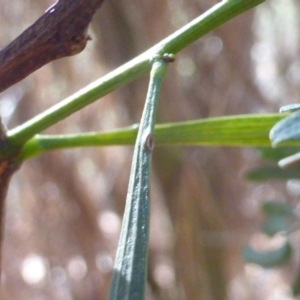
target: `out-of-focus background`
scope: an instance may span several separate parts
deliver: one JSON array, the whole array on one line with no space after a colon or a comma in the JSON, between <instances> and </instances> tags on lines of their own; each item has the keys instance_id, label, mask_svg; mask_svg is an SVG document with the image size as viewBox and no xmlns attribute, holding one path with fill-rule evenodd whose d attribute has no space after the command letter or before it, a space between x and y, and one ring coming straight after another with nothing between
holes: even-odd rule
<instances>
[{"instance_id":1,"label":"out-of-focus background","mask_svg":"<svg viewBox=\"0 0 300 300\"><path fill-rule=\"evenodd\" d=\"M296 258L284 269L265 270L255 265L245 264L240 252L241 247L254 239L259 240L260 221L259 202L263 199L276 199L287 202L296 201L297 181L292 192L282 183L255 184L244 181L243 173L261 162L255 149L192 147L165 147L155 149L152 177L152 207L147 300L224 299L234 300L293 299L289 287L299 262ZM13 178L7 198L5 239L3 246L3 281L1 289L1 300L99 300L106 299L120 230L131 162L133 147L108 147L59 151L55 151L27 161ZM272 0L234 19L201 39L177 55L176 62L170 65L163 85L158 116L158 122L171 122L225 115L274 112L282 105L299 101L300 81L299 39L300 35L300 3L296 0ZM27 120L142 52L211 7L218 1L199 0L135 1L106 1L95 17L89 31L92 38L84 52L76 56L58 60L44 67L0 95L0 114L6 125L11 128ZM148 76L116 91L49 129L46 133L71 133L113 129L139 122L147 88ZM48 0L0 0L0 47L6 45L38 18L53 2Z\"/></svg>"}]
</instances>

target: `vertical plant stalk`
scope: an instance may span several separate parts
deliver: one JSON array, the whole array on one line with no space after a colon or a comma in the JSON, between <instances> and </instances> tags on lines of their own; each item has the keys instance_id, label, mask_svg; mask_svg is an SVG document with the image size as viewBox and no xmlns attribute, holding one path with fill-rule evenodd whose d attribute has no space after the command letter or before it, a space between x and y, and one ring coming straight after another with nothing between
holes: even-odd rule
<instances>
[{"instance_id":1,"label":"vertical plant stalk","mask_svg":"<svg viewBox=\"0 0 300 300\"><path fill-rule=\"evenodd\" d=\"M110 290L109 300L115 300L119 299L126 300L140 300L144 298L146 282L148 249L149 229L150 207L150 191L149 193L151 156L153 148L153 142L154 126L158 99L162 81L164 77L166 68L166 60L162 59L155 59L151 70L149 87L139 129L134 151L125 210L119 243Z\"/></svg>"}]
</instances>

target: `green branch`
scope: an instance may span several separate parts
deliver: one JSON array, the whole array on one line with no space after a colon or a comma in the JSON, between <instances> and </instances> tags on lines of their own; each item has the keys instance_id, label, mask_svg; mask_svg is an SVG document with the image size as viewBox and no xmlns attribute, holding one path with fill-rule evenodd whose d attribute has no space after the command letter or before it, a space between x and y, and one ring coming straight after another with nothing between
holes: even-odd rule
<instances>
[{"instance_id":1,"label":"green branch","mask_svg":"<svg viewBox=\"0 0 300 300\"><path fill-rule=\"evenodd\" d=\"M86 87L40 114L21 125L7 132L8 140L11 144L18 145L22 144L35 135L41 132L56 123L60 121L107 94L120 87L125 85L150 71L152 58L157 54L172 53L176 53L183 49L204 35L227 21L253 7L265 1L263 0L229 0L220 2L202 15L191 22L139 56L96 81Z\"/></svg>"}]
</instances>

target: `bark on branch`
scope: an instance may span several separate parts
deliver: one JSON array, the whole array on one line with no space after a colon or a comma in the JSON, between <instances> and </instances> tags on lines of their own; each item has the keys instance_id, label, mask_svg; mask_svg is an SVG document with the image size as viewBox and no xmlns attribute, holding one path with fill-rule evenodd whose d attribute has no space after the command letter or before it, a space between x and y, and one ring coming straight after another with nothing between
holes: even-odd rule
<instances>
[{"instance_id":1,"label":"bark on branch","mask_svg":"<svg viewBox=\"0 0 300 300\"><path fill-rule=\"evenodd\" d=\"M4 48L0 50L0 92L1 92L26 77L33 72L51 61L67 56L73 55L82 51L85 47L88 39L87 30L88 26L91 21L94 14L105 0L60 0L45 11L45 14L41 16L38 20L13 41Z\"/></svg>"}]
</instances>

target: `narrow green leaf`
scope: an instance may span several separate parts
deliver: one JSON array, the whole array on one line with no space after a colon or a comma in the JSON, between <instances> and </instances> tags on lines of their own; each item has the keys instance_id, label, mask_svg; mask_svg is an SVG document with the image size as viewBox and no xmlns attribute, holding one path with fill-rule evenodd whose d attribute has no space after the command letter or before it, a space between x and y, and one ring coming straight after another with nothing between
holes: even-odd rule
<instances>
[{"instance_id":1,"label":"narrow green leaf","mask_svg":"<svg viewBox=\"0 0 300 300\"><path fill-rule=\"evenodd\" d=\"M262 226L262 232L269 236L273 236L278 233L281 232L288 232L289 228L290 228L289 224L288 219L286 216L279 214L272 214L265 219Z\"/></svg>"},{"instance_id":2,"label":"narrow green leaf","mask_svg":"<svg viewBox=\"0 0 300 300\"><path fill-rule=\"evenodd\" d=\"M155 139L157 145L165 146L166 145L171 146L176 145L185 146L190 145L213 146L242 146L263 147L270 146L269 136L269 132L273 125L285 116L281 114L268 114L266 115L243 115L212 118L182 122L157 125L155 128ZM57 149L81 147L124 145L133 145L137 134L138 126L133 126L127 128L106 132L93 132L81 134L61 135L56 135L52 136L46 135L37 135L25 144L19 159L24 160L51 150Z\"/></svg>"},{"instance_id":3,"label":"narrow green leaf","mask_svg":"<svg viewBox=\"0 0 300 300\"><path fill-rule=\"evenodd\" d=\"M121 234L111 284L109 298L111 300L139 300L144 299L146 280L149 230L150 200L149 183L151 159L151 154L153 146L153 141L154 125L157 105L161 84L165 74L166 64L163 60L159 60L153 63L150 78L149 88L139 130L135 147L130 178Z\"/></svg>"},{"instance_id":4,"label":"narrow green leaf","mask_svg":"<svg viewBox=\"0 0 300 300\"><path fill-rule=\"evenodd\" d=\"M291 256L292 252L292 248L289 242L287 240L282 246L274 250L263 252L257 251L252 248L253 247L247 246L243 249L243 256L246 262L251 263L257 264L265 268L270 268L280 266L288 261Z\"/></svg>"},{"instance_id":5,"label":"narrow green leaf","mask_svg":"<svg viewBox=\"0 0 300 300\"><path fill-rule=\"evenodd\" d=\"M262 228L262 231L269 236L272 236L280 232L288 232L290 229L290 224L291 220L297 218L294 213L292 208L286 203L277 201L264 201L261 205L261 209L265 217Z\"/></svg>"},{"instance_id":6,"label":"narrow green leaf","mask_svg":"<svg viewBox=\"0 0 300 300\"><path fill-rule=\"evenodd\" d=\"M261 157L268 160L277 162L281 160L282 159L300 152L300 147L298 146L288 146L284 147L280 147L276 148L266 147L260 148L258 149Z\"/></svg>"},{"instance_id":7,"label":"narrow green leaf","mask_svg":"<svg viewBox=\"0 0 300 300\"><path fill-rule=\"evenodd\" d=\"M299 167L295 167L287 169L281 169L280 167L276 166L271 167L267 166L263 167L252 170L246 173L246 177L248 180L257 181L278 180L279 180L300 179L300 169Z\"/></svg>"},{"instance_id":8,"label":"narrow green leaf","mask_svg":"<svg viewBox=\"0 0 300 300\"><path fill-rule=\"evenodd\" d=\"M270 146L269 135L270 130L274 124L284 117L282 114L271 114L267 115L242 115L213 118L177 123L166 124L158 127L155 133L158 144L196 145L225 146Z\"/></svg>"},{"instance_id":9,"label":"narrow green leaf","mask_svg":"<svg viewBox=\"0 0 300 300\"><path fill-rule=\"evenodd\" d=\"M264 214L268 215L279 214L285 216L294 216L293 210L287 203L275 201L264 201L263 203L262 201L261 209Z\"/></svg>"},{"instance_id":10,"label":"narrow green leaf","mask_svg":"<svg viewBox=\"0 0 300 300\"><path fill-rule=\"evenodd\" d=\"M297 111L289 115L284 119L280 121L271 129L270 134L270 138L274 146L289 141L298 141L298 145L299 144L300 136L300 111Z\"/></svg>"},{"instance_id":11,"label":"narrow green leaf","mask_svg":"<svg viewBox=\"0 0 300 300\"><path fill-rule=\"evenodd\" d=\"M292 104L286 105L281 107L279 111L280 111L280 113L288 112L292 112L299 111L300 109L300 104L298 103L294 103L296 104Z\"/></svg>"}]
</instances>

